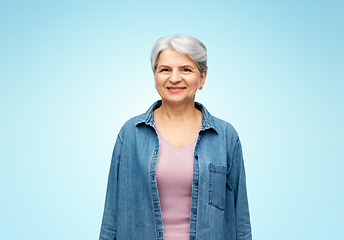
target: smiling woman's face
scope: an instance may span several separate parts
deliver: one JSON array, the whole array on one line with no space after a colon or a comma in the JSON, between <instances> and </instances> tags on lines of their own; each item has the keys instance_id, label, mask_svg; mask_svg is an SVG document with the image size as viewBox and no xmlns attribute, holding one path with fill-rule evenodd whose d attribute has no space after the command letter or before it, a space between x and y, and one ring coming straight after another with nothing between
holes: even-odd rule
<instances>
[{"instance_id":1,"label":"smiling woman's face","mask_svg":"<svg viewBox=\"0 0 344 240\"><path fill-rule=\"evenodd\" d=\"M166 103L176 104L180 104L184 103L187 104L194 101L195 95L197 89L202 88L204 84L206 76L206 70L202 75L200 72L195 62L187 55L174 50L163 50L160 54L157 62L157 66L156 70L154 74L155 80L155 86L158 92L162 99Z\"/></svg>"}]
</instances>

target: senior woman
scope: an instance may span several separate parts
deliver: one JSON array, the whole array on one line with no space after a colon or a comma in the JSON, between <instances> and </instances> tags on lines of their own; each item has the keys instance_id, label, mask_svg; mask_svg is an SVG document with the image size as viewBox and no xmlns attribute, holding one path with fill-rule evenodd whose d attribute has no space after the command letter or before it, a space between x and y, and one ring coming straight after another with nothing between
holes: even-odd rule
<instances>
[{"instance_id":1,"label":"senior woman","mask_svg":"<svg viewBox=\"0 0 344 240\"><path fill-rule=\"evenodd\" d=\"M241 144L237 132L230 124L211 115L204 106L194 101L196 92L203 88L207 74L207 54L205 45L196 38L183 35L174 35L158 39L151 52L151 64L155 81L155 86L161 98L150 107L146 113L135 117L126 122L117 136L110 168L100 239L105 240L149 240L185 240L189 239L206 240L251 240L251 231Z\"/></svg>"}]
</instances>

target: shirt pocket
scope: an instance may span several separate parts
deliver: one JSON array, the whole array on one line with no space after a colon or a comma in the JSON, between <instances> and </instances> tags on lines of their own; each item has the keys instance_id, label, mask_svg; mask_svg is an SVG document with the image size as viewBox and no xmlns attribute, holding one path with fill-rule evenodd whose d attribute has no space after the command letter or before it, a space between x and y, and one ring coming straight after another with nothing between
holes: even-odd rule
<instances>
[{"instance_id":1,"label":"shirt pocket","mask_svg":"<svg viewBox=\"0 0 344 240\"><path fill-rule=\"evenodd\" d=\"M209 194L209 198L208 203L222 211L223 211L225 206L226 184L226 179L227 167L222 165L217 164L209 163Z\"/></svg>"}]
</instances>

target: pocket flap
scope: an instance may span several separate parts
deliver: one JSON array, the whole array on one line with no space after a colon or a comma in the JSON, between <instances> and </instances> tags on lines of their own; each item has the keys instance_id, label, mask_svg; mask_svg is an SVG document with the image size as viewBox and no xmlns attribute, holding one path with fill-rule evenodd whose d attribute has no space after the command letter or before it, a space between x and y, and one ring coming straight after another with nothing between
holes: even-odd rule
<instances>
[{"instance_id":1,"label":"pocket flap","mask_svg":"<svg viewBox=\"0 0 344 240\"><path fill-rule=\"evenodd\" d=\"M212 172L220 173L225 174L227 173L227 167L222 165L217 164L209 163L209 171Z\"/></svg>"}]
</instances>

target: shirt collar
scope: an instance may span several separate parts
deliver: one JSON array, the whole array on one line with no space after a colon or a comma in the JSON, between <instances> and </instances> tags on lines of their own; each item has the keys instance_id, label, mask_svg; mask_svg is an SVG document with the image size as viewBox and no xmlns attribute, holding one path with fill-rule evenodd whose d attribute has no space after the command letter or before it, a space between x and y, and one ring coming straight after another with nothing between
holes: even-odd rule
<instances>
[{"instance_id":1,"label":"shirt collar","mask_svg":"<svg viewBox=\"0 0 344 240\"><path fill-rule=\"evenodd\" d=\"M202 112L202 123L200 131L204 131L208 129L213 129L217 134L218 132L215 125L214 118L201 103L195 102L195 107ZM153 114L154 110L160 107L163 101L159 100L158 100L150 106L150 107L145 113L140 116L137 123L136 122L136 126L142 123L144 123L155 128Z\"/></svg>"}]
</instances>

